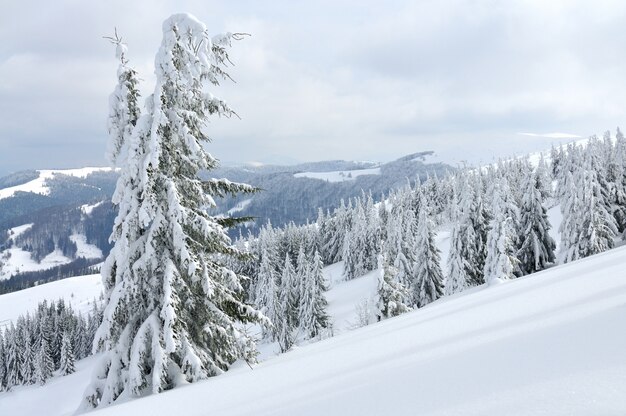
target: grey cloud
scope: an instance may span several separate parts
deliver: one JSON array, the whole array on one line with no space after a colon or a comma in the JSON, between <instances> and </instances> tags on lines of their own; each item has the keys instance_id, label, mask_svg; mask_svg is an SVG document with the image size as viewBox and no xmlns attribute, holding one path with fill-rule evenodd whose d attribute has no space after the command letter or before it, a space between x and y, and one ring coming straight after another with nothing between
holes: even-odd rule
<instances>
[{"instance_id":1,"label":"grey cloud","mask_svg":"<svg viewBox=\"0 0 626 416\"><path fill-rule=\"evenodd\" d=\"M187 10L206 22L212 33L227 30L251 32L253 36L234 45L231 56L237 65L230 70L237 84L226 83L214 92L232 104L243 120L215 120L208 128L214 141L207 149L224 161L261 160L276 156L304 160L328 158L391 159L416 150L438 149L457 159L469 155L460 148L475 151L474 160L489 158L486 154L536 147L539 139L518 136L517 132L568 131L582 136L614 127L625 119L623 75L626 71L626 59L622 52L626 34L623 28L626 6L620 1L473 1L469 0L374 2L209 2L203 0L78 2L63 0L54 2L9 2L0 18L0 136L0 171L78 164L102 164L106 138L105 123L109 94L114 85L116 67L112 48L101 38L117 27L129 46L129 56L144 80L142 91L149 94L154 83L152 63L161 38L161 22L171 13Z\"/></svg>"}]
</instances>

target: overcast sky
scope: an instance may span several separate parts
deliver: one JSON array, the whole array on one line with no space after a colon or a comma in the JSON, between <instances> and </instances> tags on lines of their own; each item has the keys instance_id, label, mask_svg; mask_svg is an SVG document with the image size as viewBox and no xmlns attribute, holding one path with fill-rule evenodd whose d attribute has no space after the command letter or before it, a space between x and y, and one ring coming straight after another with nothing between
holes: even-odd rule
<instances>
[{"instance_id":1,"label":"overcast sky","mask_svg":"<svg viewBox=\"0 0 626 416\"><path fill-rule=\"evenodd\" d=\"M491 157L550 145L567 139L541 136L555 134L588 136L626 123L626 1L475 1L461 0L411 1L210 1L206 0L166 1L2 0L0 26L0 174L28 168L55 168L105 164L107 101L117 79L113 47L101 38L117 29L129 47L129 58L144 80L142 90L146 96L154 85L153 60L161 39L161 22L172 13L186 11L201 19L213 33L235 31L252 33L251 37L234 45L230 56L236 65L230 72L237 84L225 84L213 93L228 101L243 119L215 120L209 128L214 141L207 149L224 162L275 162L341 159L386 161L417 151L433 149L449 160L488 161Z\"/></svg>"}]
</instances>

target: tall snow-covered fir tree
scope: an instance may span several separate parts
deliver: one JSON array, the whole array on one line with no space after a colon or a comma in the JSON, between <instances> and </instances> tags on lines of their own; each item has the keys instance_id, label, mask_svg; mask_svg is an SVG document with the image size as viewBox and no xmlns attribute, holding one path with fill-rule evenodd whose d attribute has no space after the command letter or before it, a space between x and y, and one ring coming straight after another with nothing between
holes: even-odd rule
<instances>
[{"instance_id":1,"label":"tall snow-covered fir tree","mask_svg":"<svg viewBox=\"0 0 626 416\"><path fill-rule=\"evenodd\" d=\"M541 176L542 172L530 172L525 178L524 189L520 211L520 234L521 238L517 257L520 262L520 268L523 274L528 274L545 269L547 264L555 262L555 252L556 245L549 233L551 226L549 222L546 209L543 204L544 195L542 191L543 186Z\"/></svg>"},{"instance_id":2,"label":"tall snow-covered fir tree","mask_svg":"<svg viewBox=\"0 0 626 416\"><path fill-rule=\"evenodd\" d=\"M137 72L129 63L127 56L127 47L118 36L116 32L115 38L109 38L116 46L116 56L119 61L118 72L117 74L118 82L114 90L109 99L109 105L108 130L110 138L107 150L107 157L112 164L123 166L126 156L125 152L127 148L126 143L129 141L141 112L139 104L139 81Z\"/></svg>"},{"instance_id":3,"label":"tall snow-covered fir tree","mask_svg":"<svg viewBox=\"0 0 626 416\"><path fill-rule=\"evenodd\" d=\"M308 264L309 268L302 283L302 289L300 301L299 316L299 323L301 332L308 338L313 338L319 335L321 331L329 326L329 318L326 311L327 303L324 292L327 288L324 280L323 271L323 262L321 256L316 249L312 263Z\"/></svg>"},{"instance_id":4,"label":"tall snow-covered fir tree","mask_svg":"<svg viewBox=\"0 0 626 416\"><path fill-rule=\"evenodd\" d=\"M226 75L224 68L232 35L221 35L212 39L207 36L206 27L191 15L177 13L163 23L163 40L155 61L156 82L155 93L146 99L146 109L120 147L125 158L113 200L119 209L111 239L115 244L102 269L106 298L106 307L93 347L104 352L92 382L85 393L83 404L85 408L111 404L120 398L158 392L174 387L180 382L191 382L222 373L237 359L253 360L255 355L254 341L239 329L236 322L265 321L264 316L243 302L244 295L240 277L218 260L222 255L238 255L223 227L230 222L207 215L206 208L215 206L214 196L254 191L252 187L223 180L201 181L198 177L199 170L212 170L218 161L201 147L209 139L204 130L211 115L233 115L232 111L225 103L206 92L205 86L218 84ZM114 117L121 125L120 131L126 131L123 117ZM111 140L118 139L112 132Z\"/></svg>"},{"instance_id":5,"label":"tall snow-covered fir tree","mask_svg":"<svg viewBox=\"0 0 626 416\"><path fill-rule=\"evenodd\" d=\"M5 341L6 333L3 333L3 331L0 331L0 392L7 390L6 376L7 370L6 372L7 366L7 358L5 348Z\"/></svg>"},{"instance_id":6,"label":"tall snow-covered fir tree","mask_svg":"<svg viewBox=\"0 0 626 416\"><path fill-rule=\"evenodd\" d=\"M257 306L271 322L276 325L281 318L280 307L278 296L278 292L276 284L276 272L274 267L266 250L262 252L260 268L257 277L258 281L255 300ZM264 337L271 335L272 340L276 338L276 328L264 328Z\"/></svg>"},{"instance_id":7,"label":"tall snow-covered fir tree","mask_svg":"<svg viewBox=\"0 0 626 416\"><path fill-rule=\"evenodd\" d=\"M51 377L54 370L54 363L52 358L49 352L49 346L47 340L44 338L42 338L36 358L36 362L35 371L36 380L40 385L44 385L49 378Z\"/></svg>"},{"instance_id":8,"label":"tall snow-covered fir tree","mask_svg":"<svg viewBox=\"0 0 626 416\"><path fill-rule=\"evenodd\" d=\"M422 307L440 298L443 294L443 276L440 264L440 250L435 246L434 235L434 225L428 214L429 208L423 203L418 215L417 228L417 233L415 237L415 248L414 278L412 285L413 303L418 307Z\"/></svg>"},{"instance_id":9,"label":"tall snow-covered fir tree","mask_svg":"<svg viewBox=\"0 0 626 416\"><path fill-rule=\"evenodd\" d=\"M284 352L290 349L294 342L294 331L297 327L298 311L297 298L294 289L298 287L294 284L297 280L295 271L288 252L285 257L283 270L282 272L279 298L280 312L279 318L274 323L281 352Z\"/></svg>"},{"instance_id":10,"label":"tall snow-covered fir tree","mask_svg":"<svg viewBox=\"0 0 626 416\"><path fill-rule=\"evenodd\" d=\"M379 320L393 317L407 312L411 310L410 304L412 300L411 294L409 290L398 278L398 273L395 267L389 264L385 254L378 255L378 275L376 305Z\"/></svg>"},{"instance_id":11,"label":"tall snow-covered fir tree","mask_svg":"<svg viewBox=\"0 0 626 416\"><path fill-rule=\"evenodd\" d=\"M487 241L487 254L484 274L486 283L490 284L499 280L507 280L516 277L519 269L519 261L516 256L517 250L515 243L517 237L517 231L515 226L517 213L515 207L511 206L508 200L510 193L505 177L504 176L493 190L492 211L492 218Z\"/></svg>"},{"instance_id":12,"label":"tall snow-covered fir tree","mask_svg":"<svg viewBox=\"0 0 626 416\"><path fill-rule=\"evenodd\" d=\"M74 350L71 341L70 335L64 331L62 337L60 365L60 371L61 375L67 375L71 374L75 372L75 359Z\"/></svg>"},{"instance_id":13,"label":"tall snow-covered fir tree","mask_svg":"<svg viewBox=\"0 0 626 416\"><path fill-rule=\"evenodd\" d=\"M452 200L450 216L452 221L452 229L450 235L450 247L447 264L447 275L445 280L444 293L448 296L462 291L469 287L469 277L466 272L465 261L462 254L463 250L463 242L460 237L461 231L461 225L459 221L459 209L457 203L457 196L456 187L452 186Z\"/></svg>"},{"instance_id":14,"label":"tall snow-covered fir tree","mask_svg":"<svg viewBox=\"0 0 626 416\"><path fill-rule=\"evenodd\" d=\"M448 265L449 273L446 281L445 294L453 294L480 283L483 278L483 271L478 269L482 263L479 257L481 256L482 241L474 227L472 219L472 205L475 199L474 190L467 179L467 173L461 173L457 178L458 188L454 190L456 197L453 203L453 227L450 242L450 253L448 259Z\"/></svg>"}]
</instances>

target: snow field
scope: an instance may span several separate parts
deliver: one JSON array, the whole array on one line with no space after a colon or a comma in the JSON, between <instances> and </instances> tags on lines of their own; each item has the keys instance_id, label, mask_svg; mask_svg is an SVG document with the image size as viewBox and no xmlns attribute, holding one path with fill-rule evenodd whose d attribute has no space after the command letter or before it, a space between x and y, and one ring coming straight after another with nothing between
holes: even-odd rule
<instances>
[{"instance_id":1,"label":"snow field","mask_svg":"<svg viewBox=\"0 0 626 416\"><path fill-rule=\"evenodd\" d=\"M105 167L84 167L86 168L59 170L38 170L39 174L38 178L23 184L7 188L0 189L0 199L11 197L17 192L28 192L43 195L49 195L50 190L47 186L47 181L58 174L83 178L95 172L104 171L111 171L113 168Z\"/></svg>"},{"instance_id":2,"label":"snow field","mask_svg":"<svg viewBox=\"0 0 626 416\"><path fill-rule=\"evenodd\" d=\"M294 177L299 178L303 177L322 180L330 182L341 182L346 181L353 180L357 177L363 175L381 175L380 168L370 168L366 169L350 170L342 171L320 172L301 172L294 174Z\"/></svg>"},{"instance_id":3,"label":"snow field","mask_svg":"<svg viewBox=\"0 0 626 416\"><path fill-rule=\"evenodd\" d=\"M24 315L28 312L33 313L36 309L38 304L46 299L48 302L63 298L71 305L74 310L86 313L91 307L90 303L94 298L98 298L102 290L102 282L99 274L73 277L37 286L27 289L2 295L0 297L0 330L9 325L11 321L15 321L20 315Z\"/></svg>"},{"instance_id":4,"label":"snow field","mask_svg":"<svg viewBox=\"0 0 626 416\"><path fill-rule=\"evenodd\" d=\"M623 352L626 347L626 332L621 330L626 310L626 246L492 287L483 286L435 302L419 310L305 346L258 364L252 371L246 365L237 365L224 375L164 393L106 408L95 413L99 415L173 414L198 415L347 415L413 414L428 415L521 415L536 414L559 415L618 414L626 407L626 359ZM45 387L21 387L13 394L0 393L0 414L53 415L69 414L79 403L93 360L80 361L77 375L57 378ZM335 282L328 294L329 310L337 323L341 315L372 282L366 276L344 283ZM336 279L340 266L334 264L325 270L329 278ZM4 320L8 303L4 294L0 299L0 311ZM100 279L95 275L82 278Z\"/></svg>"},{"instance_id":5,"label":"snow field","mask_svg":"<svg viewBox=\"0 0 626 416\"><path fill-rule=\"evenodd\" d=\"M0 280L8 279L13 275L19 272L27 272L44 270L65 264L70 263L71 259L63 255L60 250L56 250L43 258L40 263L37 262L31 258L31 253L15 247L0 252Z\"/></svg>"}]
</instances>

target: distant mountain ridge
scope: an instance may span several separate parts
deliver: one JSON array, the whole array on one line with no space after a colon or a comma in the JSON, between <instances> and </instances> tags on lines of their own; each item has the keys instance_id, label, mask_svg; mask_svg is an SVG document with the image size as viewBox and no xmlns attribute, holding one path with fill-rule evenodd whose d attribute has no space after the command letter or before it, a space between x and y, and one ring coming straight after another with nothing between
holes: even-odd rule
<instances>
[{"instance_id":1,"label":"distant mountain ridge","mask_svg":"<svg viewBox=\"0 0 626 416\"><path fill-rule=\"evenodd\" d=\"M85 269L101 261L110 251L109 238L116 213L115 208L110 202L118 176L117 172L110 168L83 168L62 170L31 170L19 172L0 178L0 293L30 286L38 282L52 280L85 272ZM257 220L240 231L256 233L257 227L269 221L279 227L291 222L298 224L315 221L319 207L326 211L339 207L340 201L360 196L362 192L371 192L376 201L390 190L430 175L444 175L454 168L442 163L425 163L433 152L418 152L387 163L335 160L303 163L294 165L225 166L202 174L204 178L213 177L248 183L261 189L259 193L218 200L212 214L217 214L253 217ZM22 259L25 251L37 262L54 253L64 261L53 267L43 261L39 271L31 261L20 269L16 258L17 248ZM81 258L82 251L77 243L100 250L102 257ZM26 224L34 224L18 238L11 238L11 230ZM230 230L234 237L240 230ZM6 271L18 269L17 275ZM14 259L8 260L10 249Z\"/></svg>"}]
</instances>

